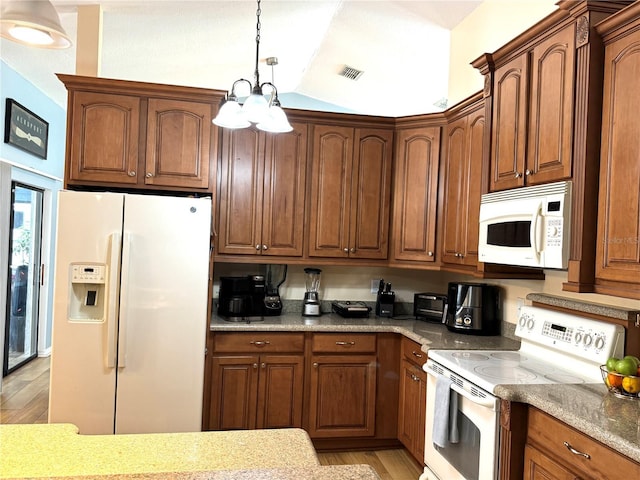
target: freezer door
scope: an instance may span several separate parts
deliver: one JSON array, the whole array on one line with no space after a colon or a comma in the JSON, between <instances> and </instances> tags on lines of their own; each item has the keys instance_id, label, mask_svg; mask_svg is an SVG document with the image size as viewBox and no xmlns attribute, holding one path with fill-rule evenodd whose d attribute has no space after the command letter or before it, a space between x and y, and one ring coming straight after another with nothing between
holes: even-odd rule
<instances>
[{"instance_id":1,"label":"freezer door","mask_svg":"<svg viewBox=\"0 0 640 480\"><path fill-rule=\"evenodd\" d=\"M120 259L120 241L123 217L123 195L60 191L58 205L52 346L52 354L50 374L49 423L74 423L82 434L113 434L116 375L115 360L119 263ZM104 266L105 284L72 282L71 274L74 264ZM99 288L100 296L95 293Z\"/></svg>"},{"instance_id":2,"label":"freezer door","mask_svg":"<svg viewBox=\"0 0 640 480\"><path fill-rule=\"evenodd\" d=\"M201 431L205 338L208 323L207 314L208 276L211 211L211 199L201 199L130 195L125 196L119 339L119 361L116 400L116 433Z\"/></svg>"}]
</instances>

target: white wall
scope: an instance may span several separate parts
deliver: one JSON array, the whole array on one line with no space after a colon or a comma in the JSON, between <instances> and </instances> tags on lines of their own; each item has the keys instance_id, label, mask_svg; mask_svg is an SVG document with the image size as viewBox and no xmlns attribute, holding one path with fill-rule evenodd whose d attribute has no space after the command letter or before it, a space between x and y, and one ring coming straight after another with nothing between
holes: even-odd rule
<instances>
[{"instance_id":1,"label":"white wall","mask_svg":"<svg viewBox=\"0 0 640 480\"><path fill-rule=\"evenodd\" d=\"M493 52L520 34L556 9L556 0L485 0L451 32L448 105L452 106L483 88L483 76L469 64L484 53L489 53Z\"/></svg>"}]
</instances>

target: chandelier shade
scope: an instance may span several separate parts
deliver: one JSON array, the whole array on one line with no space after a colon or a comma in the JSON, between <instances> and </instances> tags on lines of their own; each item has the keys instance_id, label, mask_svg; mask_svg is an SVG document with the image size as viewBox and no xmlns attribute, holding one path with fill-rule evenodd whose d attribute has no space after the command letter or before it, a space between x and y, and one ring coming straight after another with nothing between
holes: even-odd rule
<instances>
[{"instance_id":1,"label":"chandelier shade","mask_svg":"<svg viewBox=\"0 0 640 480\"><path fill-rule=\"evenodd\" d=\"M17 1L4 1L0 11L0 36L21 44L34 47L54 49L61 49L70 47L72 43L69 37L61 25L59 17L53 5L48 1L43 0L35 1Z\"/></svg>"},{"instance_id":2,"label":"chandelier shade","mask_svg":"<svg viewBox=\"0 0 640 480\"><path fill-rule=\"evenodd\" d=\"M276 86L270 82L259 83L259 57L261 0L257 0L256 49L254 76L254 84L243 78L235 81L232 86L231 91L227 93L224 101L213 123L221 127L231 129L246 128L253 124L259 129L267 132L278 133L288 132L293 130L287 119L285 112L281 107L278 98ZM250 86L250 94L240 107L236 90L237 86L246 83ZM270 87L269 100L265 99L264 86Z\"/></svg>"}]
</instances>

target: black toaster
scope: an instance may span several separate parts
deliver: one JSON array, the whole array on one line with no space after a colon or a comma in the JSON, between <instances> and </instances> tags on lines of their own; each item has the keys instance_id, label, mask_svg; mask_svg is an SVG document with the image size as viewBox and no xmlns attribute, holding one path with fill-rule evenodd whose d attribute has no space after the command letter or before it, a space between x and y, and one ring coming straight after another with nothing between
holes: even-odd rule
<instances>
[{"instance_id":1,"label":"black toaster","mask_svg":"<svg viewBox=\"0 0 640 480\"><path fill-rule=\"evenodd\" d=\"M416 319L429 322L444 323L448 301L448 298L446 294L425 292L414 294L413 313Z\"/></svg>"}]
</instances>

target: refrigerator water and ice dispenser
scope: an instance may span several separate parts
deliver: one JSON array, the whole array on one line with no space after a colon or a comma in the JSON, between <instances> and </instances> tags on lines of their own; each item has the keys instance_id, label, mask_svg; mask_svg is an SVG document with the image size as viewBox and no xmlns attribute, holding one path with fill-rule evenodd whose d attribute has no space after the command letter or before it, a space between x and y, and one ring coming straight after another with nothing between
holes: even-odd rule
<instances>
[{"instance_id":1,"label":"refrigerator water and ice dispenser","mask_svg":"<svg viewBox=\"0 0 640 480\"><path fill-rule=\"evenodd\" d=\"M70 275L71 287L69 291L69 321L76 322L83 322L100 323L105 321L106 311L106 299L105 291L107 267L103 264L72 263Z\"/></svg>"}]
</instances>

